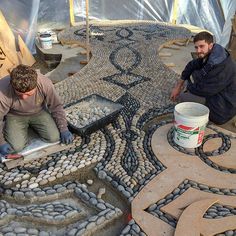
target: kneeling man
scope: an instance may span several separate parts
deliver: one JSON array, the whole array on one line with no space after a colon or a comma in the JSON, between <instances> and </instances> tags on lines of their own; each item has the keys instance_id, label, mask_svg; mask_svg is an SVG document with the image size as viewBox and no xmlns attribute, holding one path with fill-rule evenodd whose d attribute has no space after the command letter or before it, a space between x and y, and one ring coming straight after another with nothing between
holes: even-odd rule
<instances>
[{"instance_id":1,"label":"kneeling man","mask_svg":"<svg viewBox=\"0 0 236 236\"><path fill-rule=\"evenodd\" d=\"M10 76L4 78L0 80L0 154L6 155L12 152L19 152L28 144L28 127L32 128L45 142L56 142L60 140L63 143L68 144L73 141L73 136L69 130L68 131L66 116L59 98L51 81L43 75L36 72L37 71L28 66L20 64L11 71Z\"/></svg>"}]
</instances>

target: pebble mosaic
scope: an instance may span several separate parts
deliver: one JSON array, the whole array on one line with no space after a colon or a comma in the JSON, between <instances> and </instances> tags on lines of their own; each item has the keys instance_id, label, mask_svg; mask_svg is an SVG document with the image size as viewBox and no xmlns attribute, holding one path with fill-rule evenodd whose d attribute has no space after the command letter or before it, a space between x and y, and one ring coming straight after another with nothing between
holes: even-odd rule
<instances>
[{"instance_id":1,"label":"pebble mosaic","mask_svg":"<svg viewBox=\"0 0 236 236\"><path fill-rule=\"evenodd\" d=\"M119 103L124 106L117 120L86 137L81 138L75 134L74 146L70 149L53 154L43 159L30 162L23 166L8 171L4 165L0 163L0 190L2 197L0 201L0 232L5 235L96 235L96 231L105 226L112 227L110 223L122 215L122 211L101 199L106 190L101 189L98 195L88 191L86 186L76 181L72 180L65 182L64 178L70 179L73 173L78 173L83 169L96 164L94 169L98 178L111 185L126 198L128 202L132 201L147 184L167 168L152 151L151 145L152 135L157 129L172 121L164 120L151 126L145 132L144 127L152 119L165 114L172 114L174 105L169 99L170 90L179 76L163 64L158 56L158 49L162 44L172 40L185 40L191 38L191 33L187 29L166 24L148 22L148 23L121 24L109 26L90 25L91 36L90 40L92 57L88 65L74 75L55 85L56 89L64 104L66 105L92 94L98 94ZM171 215L162 211L162 207L173 201L191 187L206 192L223 195L236 196L236 189L221 189L205 185L186 179L164 198L149 206L146 211L175 228L178 221ZM186 154L199 156L203 162L221 172L235 173L235 170L216 165L208 157L214 155L221 155L231 149L231 137L219 132L214 135L208 135L204 142L217 137L222 138L223 145L211 153L205 153L201 147L196 150L194 154L180 147L173 143L173 129L168 132L168 141L173 148ZM64 43L72 43L79 42L84 46L86 39L84 26L67 28L58 35L59 40ZM213 219L235 215L235 208L218 204L214 204L205 214L204 217ZM119 235L147 235L132 218ZM24 219L38 223L36 227L25 227ZM50 228L58 224L62 225L57 232L51 233ZM67 115L73 120L79 116L76 110ZM74 202L79 201L85 203L80 205L66 202L66 198L72 198ZM230 230L220 235L234 235L235 231ZM100 109L96 109L93 113L100 113ZM89 180L87 184L93 184Z\"/></svg>"}]
</instances>

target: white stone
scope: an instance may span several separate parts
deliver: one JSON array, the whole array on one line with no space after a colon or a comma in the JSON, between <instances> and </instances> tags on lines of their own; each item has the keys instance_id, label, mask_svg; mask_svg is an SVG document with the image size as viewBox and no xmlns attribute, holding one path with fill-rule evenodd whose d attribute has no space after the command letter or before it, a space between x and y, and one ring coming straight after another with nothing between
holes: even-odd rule
<instances>
[{"instance_id":1,"label":"white stone","mask_svg":"<svg viewBox=\"0 0 236 236\"><path fill-rule=\"evenodd\" d=\"M100 198L101 199L103 194L105 194L106 190L105 188L99 188L97 196L97 198Z\"/></svg>"},{"instance_id":2,"label":"white stone","mask_svg":"<svg viewBox=\"0 0 236 236\"><path fill-rule=\"evenodd\" d=\"M92 185L93 184L93 180L92 179L88 179L87 182L87 184Z\"/></svg>"},{"instance_id":3,"label":"white stone","mask_svg":"<svg viewBox=\"0 0 236 236\"><path fill-rule=\"evenodd\" d=\"M30 190L31 189L36 188L40 185L37 183L33 183L29 185Z\"/></svg>"}]
</instances>

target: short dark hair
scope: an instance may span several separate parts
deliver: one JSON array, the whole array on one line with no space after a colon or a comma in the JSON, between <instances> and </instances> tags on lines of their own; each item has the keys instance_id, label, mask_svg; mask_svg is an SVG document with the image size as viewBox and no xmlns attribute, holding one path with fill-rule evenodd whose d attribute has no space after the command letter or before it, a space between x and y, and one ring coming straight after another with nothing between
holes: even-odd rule
<instances>
[{"instance_id":1,"label":"short dark hair","mask_svg":"<svg viewBox=\"0 0 236 236\"><path fill-rule=\"evenodd\" d=\"M13 88L19 92L24 93L30 91L36 87L37 85L37 74L36 70L26 65L20 64L11 71L10 75L11 79L10 82Z\"/></svg>"},{"instance_id":2,"label":"short dark hair","mask_svg":"<svg viewBox=\"0 0 236 236\"><path fill-rule=\"evenodd\" d=\"M214 41L213 35L206 31L203 31L195 35L193 41L194 43L201 40L205 40L208 44L215 42Z\"/></svg>"}]
</instances>

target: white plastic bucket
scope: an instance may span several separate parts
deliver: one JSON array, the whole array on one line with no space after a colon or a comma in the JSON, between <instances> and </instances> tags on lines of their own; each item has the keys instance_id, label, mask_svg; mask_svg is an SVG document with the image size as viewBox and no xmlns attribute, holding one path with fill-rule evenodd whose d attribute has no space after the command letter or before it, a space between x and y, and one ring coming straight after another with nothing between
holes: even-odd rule
<instances>
[{"instance_id":1,"label":"white plastic bucket","mask_svg":"<svg viewBox=\"0 0 236 236\"><path fill-rule=\"evenodd\" d=\"M205 106L201 104L192 102L184 102L176 105L174 111L174 124L175 128L174 133L174 142L179 145L186 148L195 148L201 145L202 143L205 131L205 128L208 122L209 116L209 109Z\"/></svg>"},{"instance_id":2,"label":"white plastic bucket","mask_svg":"<svg viewBox=\"0 0 236 236\"><path fill-rule=\"evenodd\" d=\"M51 49L52 47L52 39L51 34L47 33L43 33L45 34L40 34L39 40L40 38L41 47L44 49Z\"/></svg>"}]
</instances>

